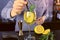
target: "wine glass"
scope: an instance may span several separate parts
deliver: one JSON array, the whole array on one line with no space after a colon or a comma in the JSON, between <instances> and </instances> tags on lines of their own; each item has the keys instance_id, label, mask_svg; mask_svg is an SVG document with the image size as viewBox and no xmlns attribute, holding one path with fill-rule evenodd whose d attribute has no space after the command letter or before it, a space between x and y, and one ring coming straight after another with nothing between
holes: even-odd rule
<instances>
[{"instance_id":1,"label":"wine glass","mask_svg":"<svg viewBox=\"0 0 60 40\"><path fill-rule=\"evenodd\" d=\"M29 29L29 33L28 37L23 40L35 40L35 37L31 35L31 30L30 26L33 24L36 19L36 12L35 11L33 12L29 11L25 11L24 14L24 20L27 24Z\"/></svg>"}]
</instances>

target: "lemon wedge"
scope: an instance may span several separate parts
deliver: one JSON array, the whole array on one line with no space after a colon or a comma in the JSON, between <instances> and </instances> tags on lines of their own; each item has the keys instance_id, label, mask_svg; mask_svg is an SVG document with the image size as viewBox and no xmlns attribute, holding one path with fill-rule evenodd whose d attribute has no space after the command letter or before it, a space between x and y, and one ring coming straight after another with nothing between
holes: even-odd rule
<instances>
[{"instance_id":1,"label":"lemon wedge","mask_svg":"<svg viewBox=\"0 0 60 40\"><path fill-rule=\"evenodd\" d=\"M36 27L35 25L34 32L38 34L42 34L44 31L44 27L41 25L37 25Z\"/></svg>"},{"instance_id":2,"label":"lemon wedge","mask_svg":"<svg viewBox=\"0 0 60 40\"><path fill-rule=\"evenodd\" d=\"M50 29L46 29L42 34L46 34L50 33Z\"/></svg>"}]
</instances>

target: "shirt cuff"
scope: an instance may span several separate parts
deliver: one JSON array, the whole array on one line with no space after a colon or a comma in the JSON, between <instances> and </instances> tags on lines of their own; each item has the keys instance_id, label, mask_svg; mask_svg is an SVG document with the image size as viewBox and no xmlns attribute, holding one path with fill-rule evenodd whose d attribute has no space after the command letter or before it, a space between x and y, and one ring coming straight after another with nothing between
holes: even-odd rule
<instances>
[{"instance_id":1,"label":"shirt cuff","mask_svg":"<svg viewBox=\"0 0 60 40\"><path fill-rule=\"evenodd\" d=\"M11 13L12 8L11 8L7 10L7 19L12 20L16 19L15 18L15 17L12 18L10 13Z\"/></svg>"},{"instance_id":2,"label":"shirt cuff","mask_svg":"<svg viewBox=\"0 0 60 40\"><path fill-rule=\"evenodd\" d=\"M60 19L60 14L57 14L57 18Z\"/></svg>"}]
</instances>

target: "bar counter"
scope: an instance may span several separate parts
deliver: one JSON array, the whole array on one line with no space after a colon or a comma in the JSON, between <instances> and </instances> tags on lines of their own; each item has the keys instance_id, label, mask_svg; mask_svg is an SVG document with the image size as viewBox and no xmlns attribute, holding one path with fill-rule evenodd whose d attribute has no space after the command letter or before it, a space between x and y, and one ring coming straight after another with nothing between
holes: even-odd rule
<instances>
[{"instance_id":1,"label":"bar counter","mask_svg":"<svg viewBox=\"0 0 60 40\"><path fill-rule=\"evenodd\" d=\"M24 35L21 37L18 36L18 32L14 32L15 29L15 22L7 22L7 23L0 22L0 32L2 33L2 38L3 40L18 40L18 39L23 40L24 37L27 35L28 35L28 31L24 31ZM57 20L58 21L46 22L44 24L42 24L44 26L45 29L50 28L52 32L54 33L54 40L60 40L60 20ZM39 40L40 37L40 35L38 35L38 34L34 33L34 31L31 32L32 35L35 36L36 40ZM3 35L3 34L6 34L6 35ZM6 35L8 35L6 36ZM21 39L20 38L21 38Z\"/></svg>"}]
</instances>

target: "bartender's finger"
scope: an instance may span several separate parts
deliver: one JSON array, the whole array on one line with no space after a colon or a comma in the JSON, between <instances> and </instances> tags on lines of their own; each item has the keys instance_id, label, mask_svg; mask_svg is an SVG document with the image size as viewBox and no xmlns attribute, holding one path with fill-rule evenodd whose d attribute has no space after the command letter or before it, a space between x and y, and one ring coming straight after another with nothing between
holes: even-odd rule
<instances>
[{"instance_id":1,"label":"bartender's finger","mask_svg":"<svg viewBox=\"0 0 60 40\"><path fill-rule=\"evenodd\" d=\"M17 0L14 2L18 3L27 4L27 1L21 0Z\"/></svg>"}]
</instances>

